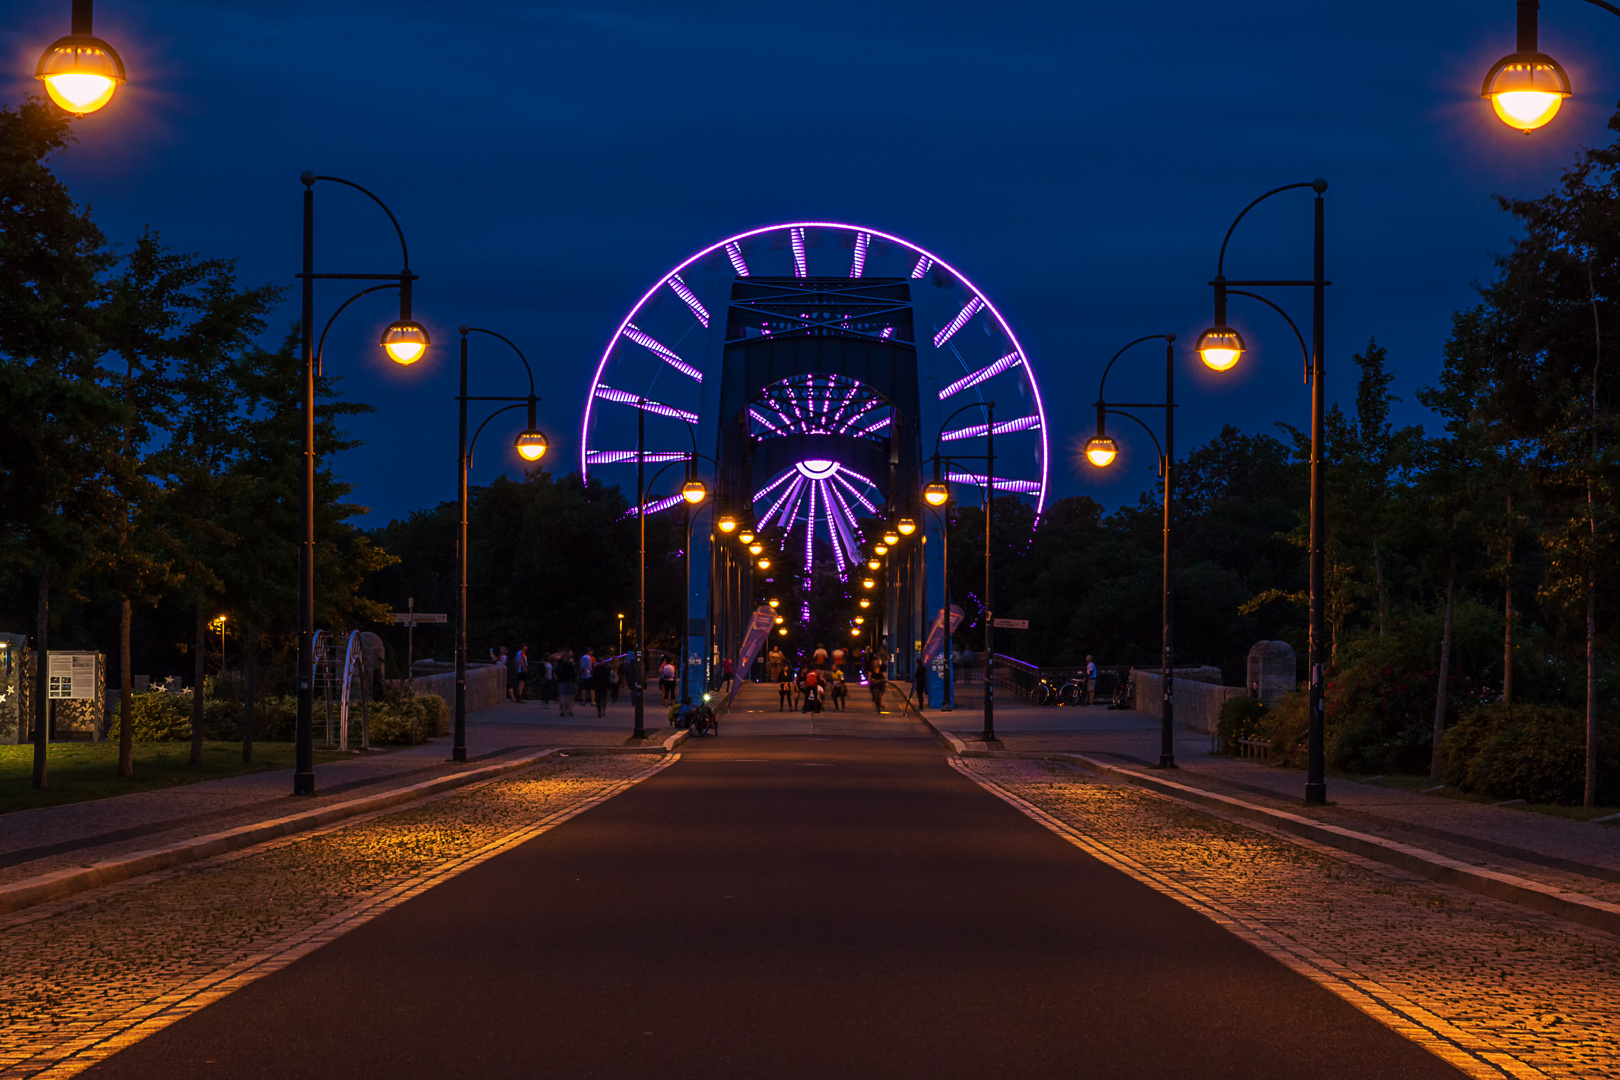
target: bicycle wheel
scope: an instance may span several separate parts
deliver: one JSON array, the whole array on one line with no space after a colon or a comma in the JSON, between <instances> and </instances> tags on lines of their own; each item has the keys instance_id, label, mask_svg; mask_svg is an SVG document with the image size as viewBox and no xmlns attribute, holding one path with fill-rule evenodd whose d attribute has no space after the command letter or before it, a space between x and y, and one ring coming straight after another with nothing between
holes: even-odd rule
<instances>
[{"instance_id":1,"label":"bicycle wheel","mask_svg":"<svg viewBox=\"0 0 1620 1080\"><path fill-rule=\"evenodd\" d=\"M1078 705L1081 699L1081 691L1078 683L1074 682L1069 682L1064 685L1061 691L1061 697L1064 704L1072 707Z\"/></svg>"},{"instance_id":2,"label":"bicycle wheel","mask_svg":"<svg viewBox=\"0 0 1620 1080\"><path fill-rule=\"evenodd\" d=\"M1053 697L1053 691L1049 684L1043 681L1035 689L1032 695L1033 703L1037 706L1045 706L1049 704Z\"/></svg>"}]
</instances>

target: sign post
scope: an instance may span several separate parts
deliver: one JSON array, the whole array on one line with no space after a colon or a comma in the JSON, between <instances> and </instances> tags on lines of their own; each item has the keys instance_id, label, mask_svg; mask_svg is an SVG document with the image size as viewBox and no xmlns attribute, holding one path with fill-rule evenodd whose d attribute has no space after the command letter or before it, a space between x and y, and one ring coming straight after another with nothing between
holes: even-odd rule
<instances>
[{"instance_id":1,"label":"sign post","mask_svg":"<svg viewBox=\"0 0 1620 1080\"><path fill-rule=\"evenodd\" d=\"M414 596L407 600L407 612L391 612L392 622L406 626L407 630L407 693L414 697L414 626L420 624L445 624L447 620L447 613L419 613L414 610Z\"/></svg>"},{"instance_id":2,"label":"sign post","mask_svg":"<svg viewBox=\"0 0 1620 1080\"><path fill-rule=\"evenodd\" d=\"M1017 629L1022 629L1027 630L1029 627L1029 620L1004 618L994 618L993 623L996 628Z\"/></svg>"}]
</instances>

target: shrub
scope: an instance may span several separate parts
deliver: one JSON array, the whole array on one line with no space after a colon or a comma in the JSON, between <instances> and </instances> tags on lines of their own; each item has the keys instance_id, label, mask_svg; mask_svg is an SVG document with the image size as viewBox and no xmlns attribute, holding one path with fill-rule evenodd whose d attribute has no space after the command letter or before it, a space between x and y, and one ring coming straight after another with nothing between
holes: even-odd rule
<instances>
[{"instance_id":1,"label":"shrub","mask_svg":"<svg viewBox=\"0 0 1620 1080\"><path fill-rule=\"evenodd\" d=\"M1585 720L1582 712L1561 705L1493 705L1470 710L1446 730L1442 742L1442 779L1463 791L1497 799L1522 798L1535 803L1579 804L1584 794L1585 758ZM1620 798L1620 724L1600 722L1598 754L1598 803Z\"/></svg>"},{"instance_id":2,"label":"shrub","mask_svg":"<svg viewBox=\"0 0 1620 1080\"><path fill-rule=\"evenodd\" d=\"M160 689L132 693L131 700L131 723L134 742L145 742L189 740L191 735L191 692L177 693Z\"/></svg>"},{"instance_id":3,"label":"shrub","mask_svg":"<svg viewBox=\"0 0 1620 1080\"><path fill-rule=\"evenodd\" d=\"M429 693L412 699L418 709L427 737L441 737L450 734L450 708L443 698Z\"/></svg>"},{"instance_id":4,"label":"shrub","mask_svg":"<svg viewBox=\"0 0 1620 1080\"><path fill-rule=\"evenodd\" d=\"M1229 753L1236 753L1238 749L1237 743L1239 739L1265 738L1265 719L1270 710L1260 699L1245 696L1229 698L1221 706L1217 727L1218 744Z\"/></svg>"},{"instance_id":5,"label":"shrub","mask_svg":"<svg viewBox=\"0 0 1620 1080\"><path fill-rule=\"evenodd\" d=\"M1272 764L1303 766L1308 725L1308 690L1297 690L1289 693L1268 710L1260 736L1271 740L1269 759Z\"/></svg>"},{"instance_id":6,"label":"shrub","mask_svg":"<svg viewBox=\"0 0 1620 1080\"><path fill-rule=\"evenodd\" d=\"M296 697L289 695L256 697L255 710L254 737L256 741L277 742L290 742L295 738L296 715Z\"/></svg>"}]
</instances>

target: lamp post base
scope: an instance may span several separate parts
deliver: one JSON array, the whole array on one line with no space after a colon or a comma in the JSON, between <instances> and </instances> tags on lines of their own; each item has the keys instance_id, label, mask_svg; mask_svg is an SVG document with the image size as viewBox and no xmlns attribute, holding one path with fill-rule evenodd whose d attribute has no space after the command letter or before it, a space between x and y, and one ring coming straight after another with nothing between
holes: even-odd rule
<instances>
[{"instance_id":1,"label":"lamp post base","mask_svg":"<svg viewBox=\"0 0 1620 1080\"><path fill-rule=\"evenodd\" d=\"M451 760L457 762L466 762L468 758L466 747L453 747Z\"/></svg>"},{"instance_id":2,"label":"lamp post base","mask_svg":"<svg viewBox=\"0 0 1620 1080\"><path fill-rule=\"evenodd\" d=\"M295 773L294 782L294 794L312 796L316 794L315 776L313 772L303 773Z\"/></svg>"},{"instance_id":3,"label":"lamp post base","mask_svg":"<svg viewBox=\"0 0 1620 1080\"><path fill-rule=\"evenodd\" d=\"M1161 755L1159 762L1158 767L1166 769L1174 769L1178 767L1173 756L1169 755Z\"/></svg>"},{"instance_id":4,"label":"lamp post base","mask_svg":"<svg viewBox=\"0 0 1620 1080\"><path fill-rule=\"evenodd\" d=\"M1325 783L1306 783L1305 802L1309 805L1323 805L1327 804Z\"/></svg>"}]
</instances>

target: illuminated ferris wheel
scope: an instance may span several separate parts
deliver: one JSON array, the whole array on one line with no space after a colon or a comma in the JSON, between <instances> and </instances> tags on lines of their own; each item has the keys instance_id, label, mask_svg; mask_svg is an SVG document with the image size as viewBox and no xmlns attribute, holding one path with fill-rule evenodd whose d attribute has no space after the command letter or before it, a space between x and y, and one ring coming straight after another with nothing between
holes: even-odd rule
<instances>
[{"instance_id":1,"label":"illuminated ferris wheel","mask_svg":"<svg viewBox=\"0 0 1620 1080\"><path fill-rule=\"evenodd\" d=\"M650 465L687 460L693 451L712 452L714 433L723 423L745 424L749 438L767 449L772 440L797 438L795 445L816 445L816 438L882 442L897 419L895 403L858 378L814 369L783 372L750 397L739 417L721 417L719 380L725 346L831 318L824 328L843 337L888 341L914 337L921 415L909 419L924 436L924 454L931 454L940 418L973 400L996 402L996 491L1028 495L1044 507L1049 460L1045 413L1028 357L1007 322L982 291L946 261L908 241L864 226L807 222L776 225L732 236L696 253L659 278L618 326L600 359L584 410L580 469L634 492L638 414L645 409L645 460ZM819 547L832 557L841 575L862 558L858 519L881 512L880 480L830 450L779 461L748 495L758 529L780 529L784 553L802 549L809 567ZM831 316L798 310L787 286L773 308L769 300L772 281L816 287L819 296L835 295ZM970 411L940 437L943 452L985 436L986 423ZM766 297L755 310L742 313L734 298L743 279ZM964 467L948 476L964 498L987 477ZM675 507L682 498L675 492L648 497L649 514Z\"/></svg>"}]
</instances>

